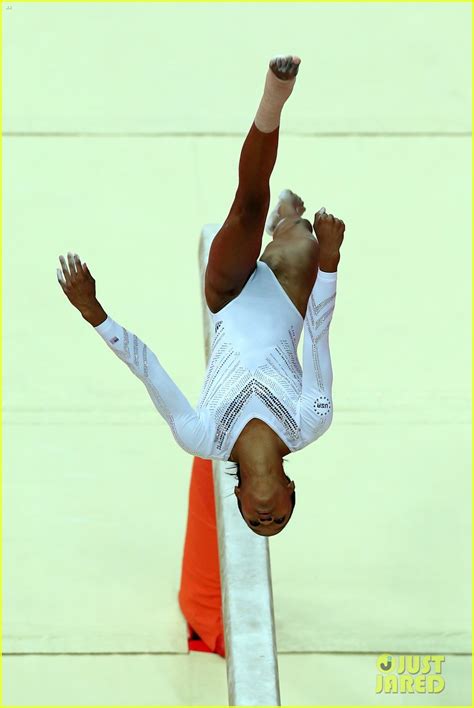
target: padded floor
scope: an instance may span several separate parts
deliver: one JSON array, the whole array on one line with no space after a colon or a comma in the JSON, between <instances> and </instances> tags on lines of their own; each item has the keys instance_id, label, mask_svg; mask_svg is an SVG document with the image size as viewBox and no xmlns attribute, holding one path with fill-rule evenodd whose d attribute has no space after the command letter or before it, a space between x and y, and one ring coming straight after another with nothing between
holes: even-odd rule
<instances>
[{"instance_id":1,"label":"padded floor","mask_svg":"<svg viewBox=\"0 0 474 708\"><path fill-rule=\"evenodd\" d=\"M225 661L213 655L192 653L187 655L122 656L37 656L5 657L4 663L3 706L96 706L227 705L227 690ZM297 706L335 705L442 706L471 706L470 672L472 663L468 657L446 655L442 673L445 683L444 689L439 693L388 694L376 692L376 656L369 654L279 654L279 667L282 705Z\"/></svg>"},{"instance_id":2,"label":"padded floor","mask_svg":"<svg viewBox=\"0 0 474 708\"><path fill-rule=\"evenodd\" d=\"M218 705L226 702L225 663L216 656L187 654L186 626L177 604L191 458L178 447L143 387L66 300L55 278L59 255L73 249L89 264L105 311L145 341L193 404L197 400L205 373L197 244L202 225L225 220L236 190L240 149L260 99L268 57L288 51L302 54L299 80L282 118L278 158L271 182L272 194L289 187L303 196L310 220L322 205L345 221L346 227L330 341L334 375L334 422L326 436L288 459L287 472L296 482L297 506L289 528L270 542L283 701L292 705L382 704L374 692L376 652L446 654L447 689L437 696L383 697L386 704L465 705L469 703L470 647L470 283L471 241L470 92L471 8L469 3L241 3L83 3L14 3L3 7L3 486L3 649L13 655L4 661L5 705ZM289 44L289 26L299 35Z\"/></svg>"}]
</instances>

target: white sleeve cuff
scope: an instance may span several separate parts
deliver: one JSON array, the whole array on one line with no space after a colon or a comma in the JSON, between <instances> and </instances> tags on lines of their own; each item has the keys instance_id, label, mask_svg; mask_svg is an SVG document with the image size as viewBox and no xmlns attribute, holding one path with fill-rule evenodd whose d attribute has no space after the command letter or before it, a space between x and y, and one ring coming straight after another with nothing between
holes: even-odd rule
<instances>
[{"instance_id":1,"label":"white sleeve cuff","mask_svg":"<svg viewBox=\"0 0 474 708\"><path fill-rule=\"evenodd\" d=\"M107 319L103 322L94 328L100 335L105 336L106 336L109 331L113 328L114 322L110 316L107 316Z\"/></svg>"},{"instance_id":2,"label":"white sleeve cuff","mask_svg":"<svg viewBox=\"0 0 474 708\"><path fill-rule=\"evenodd\" d=\"M323 271L318 267L318 273L317 278L326 281L336 281L337 279L337 271L333 272L329 272Z\"/></svg>"}]
</instances>

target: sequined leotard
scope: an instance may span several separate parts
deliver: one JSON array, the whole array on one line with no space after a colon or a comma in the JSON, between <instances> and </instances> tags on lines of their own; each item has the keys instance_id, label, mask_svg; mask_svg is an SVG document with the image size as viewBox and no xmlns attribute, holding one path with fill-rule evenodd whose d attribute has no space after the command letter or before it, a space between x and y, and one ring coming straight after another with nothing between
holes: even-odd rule
<instances>
[{"instance_id":1,"label":"sequined leotard","mask_svg":"<svg viewBox=\"0 0 474 708\"><path fill-rule=\"evenodd\" d=\"M209 360L203 385L197 405L193 407L164 369L155 354L135 335L109 317L95 329L116 354L145 385L156 408L168 424L177 443L189 453L206 459L227 460L240 433L249 420L257 418L268 424L279 436L291 451L299 450L320 437L329 427L333 417L332 394L333 377L328 338L335 302L337 273L318 272L304 319L282 287L270 267L262 261L257 261L256 267L240 294L212 317L214 329ZM297 347L303 328L303 368L298 360Z\"/></svg>"}]
</instances>

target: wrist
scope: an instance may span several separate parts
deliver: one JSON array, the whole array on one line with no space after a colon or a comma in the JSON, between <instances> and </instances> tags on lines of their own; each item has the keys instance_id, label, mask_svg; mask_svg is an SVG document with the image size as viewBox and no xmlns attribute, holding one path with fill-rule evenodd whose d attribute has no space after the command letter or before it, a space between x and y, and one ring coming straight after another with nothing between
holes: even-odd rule
<instances>
[{"instance_id":1,"label":"wrist","mask_svg":"<svg viewBox=\"0 0 474 708\"><path fill-rule=\"evenodd\" d=\"M80 309L80 311L83 318L90 324L95 327L104 322L107 318L107 314L98 301L96 301L88 306Z\"/></svg>"},{"instance_id":2,"label":"wrist","mask_svg":"<svg viewBox=\"0 0 474 708\"><path fill-rule=\"evenodd\" d=\"M319 267L321 271L328 272L336 272L340 259L340 253L334 254L321 252L319 258Z\"/></svg>"}]
</instances>

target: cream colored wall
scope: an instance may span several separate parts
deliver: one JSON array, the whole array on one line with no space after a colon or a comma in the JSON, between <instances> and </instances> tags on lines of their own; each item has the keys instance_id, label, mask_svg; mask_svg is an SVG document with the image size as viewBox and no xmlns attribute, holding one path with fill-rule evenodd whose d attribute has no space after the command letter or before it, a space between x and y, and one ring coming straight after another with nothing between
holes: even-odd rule
<instances>
[{"instance_id":1,"label":"cream colored wall","mask_svg":"<svg viewBox=\"0 0 474 708\"><path fill-rule=\"evenodd\" d=\"M297 86L282 119L279 157L272 179L273 194L288 186L303 195L311 216L323 204L347 223L330 339L334 373L334 421L328 435L289 459L288 469L297 486L297 511L290 527L271 542L278 643L280 652L349 652L342 665L335 654L322 671L322 653L300 663L298 685L281 680L284 703L382 702L361 674L375 675L374 658L359 652L467 654L470 650L469 619L470 466L469 462L470 318L470 6L464 3L33 3L13 3L10 11L3 4L3 139L4 490L4 652L187 652L185 625L176 604L191 460L176 444L142 386L68 303L55 279L59 254L75 249L90 265L104 309L146 341L193 404L198 398L204 367L197 247L201 224L225 219L236 188L238 155L260 99L268 58L276 53L297 52L303 60ZM61 657L68 665L50 683L34 658L9 657L5 664L5 703L32 702L25 679L45 705L68 704L67 676L77 658ZM93 659L84 664L78 699L83 704L120 704L113 687L104 690L103 663ZM469 657L446 656L447 687L435 700L444 705L468 703ZM206 666L206 690L196 681L185 702L199 703L222 702L223 661L200 655L192 665ZM152 703L180 704L183 657L174 658L155 686ZM352 695L339 679L348 672L355 677ZM131 668L128 689L136 697L137 673Z\"/></svg>"}]
</instances>

